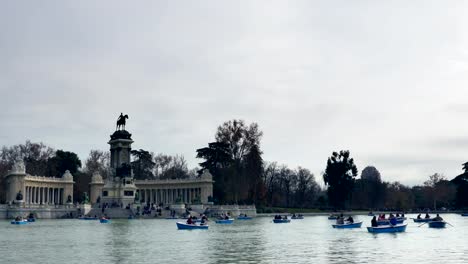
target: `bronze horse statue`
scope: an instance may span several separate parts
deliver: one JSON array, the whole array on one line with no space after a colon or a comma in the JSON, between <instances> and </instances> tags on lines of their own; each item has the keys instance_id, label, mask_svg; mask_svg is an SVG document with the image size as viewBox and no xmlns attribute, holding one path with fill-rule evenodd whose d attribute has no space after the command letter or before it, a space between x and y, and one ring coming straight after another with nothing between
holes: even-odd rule
<instances>
[{"instance_id":1,"label":"bronze horse statue","mask_svg":"<svg viewBox=\"0 0 468 264\"><path fill-rule=\"evenodd\" d=\"M124 115L121 113L116 123L116 130L119 130L120 127L123 131L124 129L125 131L126 119L128 119L128 115Z\"/></svg>"}]
</instances>

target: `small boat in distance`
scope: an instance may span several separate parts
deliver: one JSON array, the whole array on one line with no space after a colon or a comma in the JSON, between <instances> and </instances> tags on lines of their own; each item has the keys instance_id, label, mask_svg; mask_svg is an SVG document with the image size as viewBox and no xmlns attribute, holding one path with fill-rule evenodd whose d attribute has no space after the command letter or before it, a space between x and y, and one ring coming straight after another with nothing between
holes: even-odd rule
<instances>
[{"instance_id":1,"label":"small boat in distance","mask_svg":"<svg viewBox=\"0 0 468 264\"><path fill-rule=\"evenodd\" d=\"M468 213L462 213L461 216L466 217L468 217Z\"/></svg>"},{"instance_id":2,"label":"small boat in distance","mask_svg":"<svg viewBox=\"0 0 468 264\"><path fill-rule=\"evenodd\" d=\"M237 220L249 220L253 219L252 217L248 216L245 214L240 214L237 218Z\"/></svg>"},{"instance_id":3,"label":"small boat in distance","mask_svg":"<svg viewBox=\"0 0 468 264\"><path fill-rule=\"evenodd\" d=\"M99 219L100 223L110 223L110 219L109 219L105 217L102 217Z\"/></svg>"},{"instance_id":4,"label":"small boat in distance","mask_svg":"<svg viewBox=\"0 0 468 264\"><path fill-rule=\"evenodd\" d=\"M418 218L420 219L416 218L413 218L413 221L416 223L423 223L430 222L434 219L430 218Z\"/></svg>"},{"instance_id":5,"label":"small boat in distance","mask_svg":"<svg viewBox=\"0 0 468 264\"><path fill-rule=\"evenodd\" d=\"M207 225L188 224L182 222L176 222L177 228L181 230L201 229L208 229L209 226Z\"/></svg>"},{"instance_id":6,"label":"small boat in distance","mask_svg":"<svg viewBox=\"0 0 468 264\"><path fill-rule=\"evenodd\" d=\"M273 219L273 222L276 223L290 223L291 220L289 219Z\"/></svg>"},{"instance_id":7,"label":"small boat in distance","mask_svg":"<svg viewBox=\"0 0 468 264\"><path fill-rule=\"evenodd\" d=\"M432 221L428 222L428 224L430 228L445 228L446 226L446 222L444 221Z\"/></svg>"},{"instance_id":8,"label":"small boat in distance","mask_svg":"<svg viewBox=\"0 0 468 264\"><path fill-rule=\"evenodd\" d=\"M407 225L408 224L398 224L393 226L391 225L380 226L374 227L367 227L368 232L371 233L390 233L405 232Z\"/></svg>"},{"instance_id":9,"label":"small boat in distance","mask_svg":"<svg viewBox=\"0 0 468 264\"><path fill-rule=\"evenodd\" d=\"M234 220L235 219L219 219L215 221L217 224L232 224Z\"/></svg>"},{"instance_id":10,"label":"small boat in distance","mask_svg":"<svg viewBox=\"0 0 468 264\"><path fill-rule=\"evenodd\" d=\"M350 222L342 224L332 224L333 228L343 228L341 229L350 228L361 228L363 222L361 220L360 222L350 223Z\"/></svg>"},{"instance_id":11,"label":"small boat in distance","mask_svg":"<svg viewBox=\"0 0 468 264\"><path fill-rule=\"evenodd\" d=\"M23 219L23 220L16 221L16 220L11 221L11 224L18 225L23 225L28 223L28 221Z\"/></svg>"},{"instance_id":12,"label":"small boat in distance","mask_svg":"<svg viewBox=\"0 0 468 264\"><path fill-rule=\"evenodd\" d=\"M329 221L330 220L334 220L338 219L339 215L335 215L331 214L333 215L328 216Z\"/></svg>"},{"instance_id":13,"label":"small boat in distance","mask_svg":"<svg viewBox=\"0 0 468 264\"><path fill-rule=\"evenodd\" d=\"M304 219L304 216L301 214L295 215L297 214L293 214L291 218L292 219L297 219L295 220L300 219Z\"/></svg>"}]
</instances>

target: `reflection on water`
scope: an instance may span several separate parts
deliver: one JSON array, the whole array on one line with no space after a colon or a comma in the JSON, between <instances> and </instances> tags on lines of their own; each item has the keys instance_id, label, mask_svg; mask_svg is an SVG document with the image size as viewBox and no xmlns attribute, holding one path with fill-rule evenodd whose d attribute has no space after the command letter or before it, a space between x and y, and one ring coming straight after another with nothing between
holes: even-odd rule
<instances>
[{"instance_id":1,"label":"reflection on water","mask_svg":"<svg viewBox=\"0 0 468 264\"><path fill-rule=\"evenodd\" d=\"M468 255L464 253L468 248L465 238L468 231L468 218L453 214L442 216L454 226L443 229L431 229L408 221L407 232L396 234L369 234L364 226L369 225L371 217L358 215L356 219L364 220L363 228L350 230L332 229L330 220L323 216L306 217L302 220L294 220L289 224L273 224L270 218L259 218L249 221L237 221L232 225L219 225L211 223L209 230L176 230L175 220L114 220L109 224L101 224L97 221L61 220L40 220L35 223L23 226L10 225L8 221L0 221L0 245L1 263L187 263L377 263L468 263Z\"/></svg>"}]
</instances>

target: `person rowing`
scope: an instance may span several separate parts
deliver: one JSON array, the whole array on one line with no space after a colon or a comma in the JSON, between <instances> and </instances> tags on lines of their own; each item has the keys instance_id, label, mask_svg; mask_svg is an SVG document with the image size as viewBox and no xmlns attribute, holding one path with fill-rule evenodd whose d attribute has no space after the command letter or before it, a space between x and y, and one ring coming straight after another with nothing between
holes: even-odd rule
<instances>
[{"instance_id":1,"label":"person rowing","mask_svg":"<svg viewBox=\"0 0 468 264\"><path fill-rule=\"evenodd\" d=\"M390 225L394 226L397 225L397 218L395 216L391 215L391 218L389 218Z\"/></svg>"},{"instance_id":2,"label":"person rowing","mask_svg":"<svg viewBox=\"0 0 468 264\"><path fill-rule=\"evenodd\" d=\"M354 224L354 220L352 216L350 215L346 220L347 222L352 224L353 222Z\"/></svg>"},{"instance_id":3,"label":"person rowing","mask_svg":"<svg viewBox=\"0 0 468 264\"><path fill-rule=\"evenodd\" d=\"M430 217L431 216L427 213L426 212L425 219L429 219Z\"/></svg>"},{"instance_id":4,"label":"person rowing","mask_svg":"<svg viewBox=\"0 0 468 264\"><path fill-rule=\"evenodd\" d=\"M194 223L190 215L189 215L186 223L190 225L193 225Z\"/></svg>"},{"instance_id":5,"label":"person rowing","mask_svg":"<svg viewBox=\"0 0 468 264\"><path fill-rule=\"evenodd\" d=\"M376 216L373 216L372 220L371 221L371 226L373 227L377 227L378 225L376 218Z\"/></svg>"},{"instance_id":6,"label":"person rowing","mask_svg":"<svg viewBox=\"0 0 468 264\"><path fill-rule=\"evenodd\" d=\"M344 224L344 219L343 214L339 214L341 215L336 219L336 224L340 225Z\"/></svg>"},{"instance_id":7,"label":"person rowing","mask_svg":"<svg viewBox=\"0 0 468 264\"><path fill-rule=\"evenodd\" d=\"M433 218L433 221L443 221L443 218L439 216L441 215L437 214L435 218Z\"/></svg>"},{"instance_id":8,"label":"person rowing","mask_svg":"<svg viewBox=\"0 0 468 264\"><path fill-rule=\"evenodd\" d=\"M417 219L421 219L421 214L418 214Z\"/></svg>"}]
</instances>

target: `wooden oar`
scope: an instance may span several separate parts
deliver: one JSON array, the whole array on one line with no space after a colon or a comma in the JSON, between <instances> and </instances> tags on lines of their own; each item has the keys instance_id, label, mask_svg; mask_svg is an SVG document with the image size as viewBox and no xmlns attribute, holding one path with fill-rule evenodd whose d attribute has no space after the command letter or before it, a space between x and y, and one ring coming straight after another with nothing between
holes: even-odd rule
<instances>
[{"instance_id":1,"label":"wooden oar","mask_svg":"<svg viewBox=\"0 0 468 264\"><path fill-rule=\"evenodd\" d=\"M449 226L455 227L453 225L445 221L444 220L445 223L451 225Z\"/></svg>"},{"instance_id":2,"label":"wooden oar","mask_svg":"<svg viewBox=\"0 0 468 264\"><path fill-rule=\"evenodd\" d=\"M424 222L424 223L418 226L419 227L420 227L430 222Z\"/></svg>"}]
</instances>

